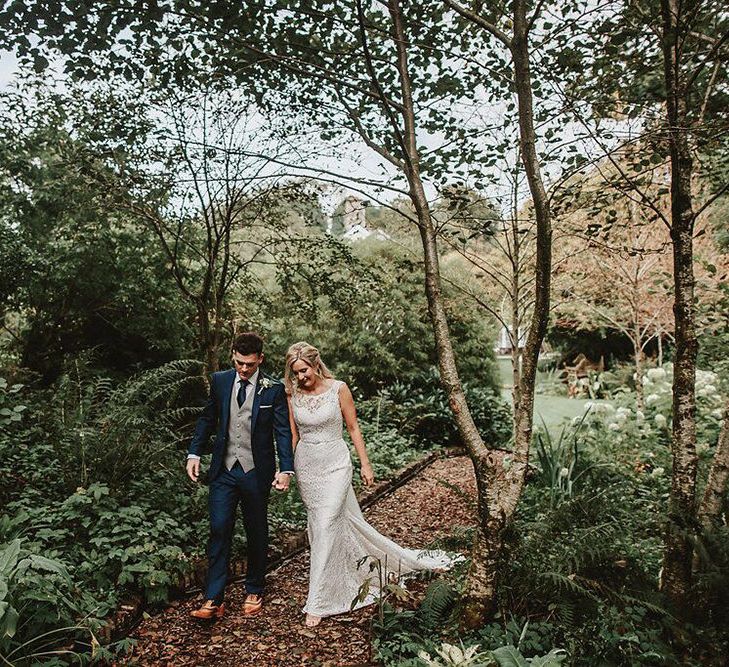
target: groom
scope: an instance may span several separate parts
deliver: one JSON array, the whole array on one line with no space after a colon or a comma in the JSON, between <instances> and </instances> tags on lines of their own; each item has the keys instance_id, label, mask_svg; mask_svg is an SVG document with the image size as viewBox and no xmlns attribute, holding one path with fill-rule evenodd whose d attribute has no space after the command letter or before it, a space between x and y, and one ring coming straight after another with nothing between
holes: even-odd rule
<instances>
[{"instance_id":1,"label":"groom","mask_svg":"<svg viewBox=\"0 0 729 667\"><path fill-rule=\"evenodd\" d=\"M259 367L263 362L263 340L257 333L250 332L238 335L232 346L233 369L212 374L210 386L210 396L196 427L189 449L186 474L195 482L199 481L200 457L211 434L215 433L209 476L209 509L211 530L208 551L208 571L204 606L192 612L192 616L203 619L220 618L225 613L224 592L228 570L236 507L241 505L247 541L246 597L243 610L244 615L253 616L261 611L267 561L268 539L267 505L271 486L286 492L293 470L292 436L290 429L287 400L283 384L262 374ZM274 433L281 472L276 473L274 449Z\"/></svg>"}]
</instances>

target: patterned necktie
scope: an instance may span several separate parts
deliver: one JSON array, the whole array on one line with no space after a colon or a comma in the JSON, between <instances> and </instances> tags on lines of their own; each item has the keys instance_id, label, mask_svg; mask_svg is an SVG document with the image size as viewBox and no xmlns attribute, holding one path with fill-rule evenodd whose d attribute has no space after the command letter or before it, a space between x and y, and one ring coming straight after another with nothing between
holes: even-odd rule
<instances>
[{"instance_id":1,"label":"patterned necktie","mask_svg":"<svg viewBox=\"0 0 729 667\"><path fill-rule=\"evenodd\" d=\"M244 404L246 397L246 390L249 383L247 380L241 380L237 396L237 401L239 408Z\"/></svg>"}]
</instances>

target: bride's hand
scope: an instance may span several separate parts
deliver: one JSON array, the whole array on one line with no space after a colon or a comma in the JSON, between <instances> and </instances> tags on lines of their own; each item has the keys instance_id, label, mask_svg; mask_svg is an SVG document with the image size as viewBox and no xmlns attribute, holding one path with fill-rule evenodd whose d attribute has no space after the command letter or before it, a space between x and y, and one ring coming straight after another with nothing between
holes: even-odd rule
<instances>
[{"instance_id":1,"label":"bride's hand","mask_svg":"<svg viewBox=\"0 0 729 667\"><path fill-rule=\"evenodd\" d=\"M374 473L371 464L368 462L361 465L361 477L365 485L369 486L374 483Z\"/></svg>"}]
</instances>

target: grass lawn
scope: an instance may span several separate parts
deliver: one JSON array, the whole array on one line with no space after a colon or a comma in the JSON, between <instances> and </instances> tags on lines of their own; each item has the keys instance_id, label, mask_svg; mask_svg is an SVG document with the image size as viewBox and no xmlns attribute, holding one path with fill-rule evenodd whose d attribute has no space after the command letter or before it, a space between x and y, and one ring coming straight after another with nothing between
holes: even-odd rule
<instances>
[{"instance_id":1,"label":"grass lawn","mask_svg":"<svg viewBox=\"0 0 729 667\"><path fill-rule=\"evenodd\" d=\"M570 398L564 396L541 393L535 395L535 406L534 423L535 427L541 426L542 419L550 431L556 430L563 420L584 415L585 409L585 404L589 401L593 403L606 403L610 401ZM497 360L501 382L502 396L511 404L512 379L511 357L498 356ZM537 377L537 385L543 376L540 372Z\"/></svg>"}]
</instances>

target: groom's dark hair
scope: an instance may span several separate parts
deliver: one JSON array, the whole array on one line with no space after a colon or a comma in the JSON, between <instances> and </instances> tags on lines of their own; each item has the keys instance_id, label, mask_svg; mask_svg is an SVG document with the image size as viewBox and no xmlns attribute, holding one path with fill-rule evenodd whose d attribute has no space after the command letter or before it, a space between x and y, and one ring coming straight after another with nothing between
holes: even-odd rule
<instances>
[{"instance_id":1,"label":"groom's dark hair","mask_svg":"<svg viewBox=\"0 0 729 667\"><path fill-rule=\"evenodd\" d=\"M242 355L256 354L260 356L263 350L263 339L258 333L250 331L240 334L236 337L232 345L231 353L237 352Z\"/></svg>"}]
</instances>

